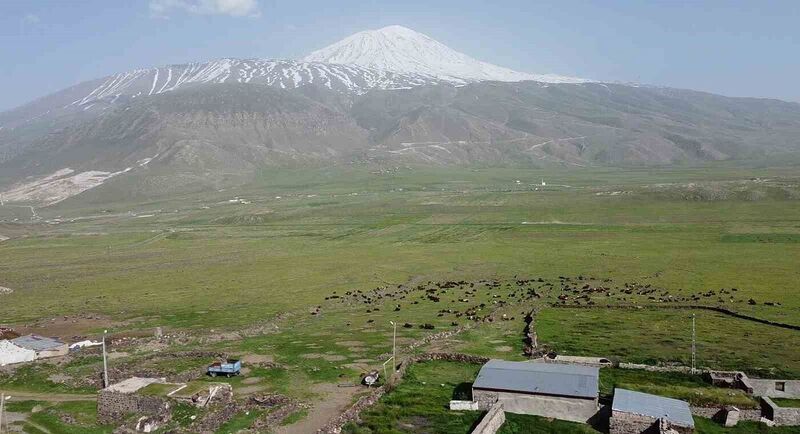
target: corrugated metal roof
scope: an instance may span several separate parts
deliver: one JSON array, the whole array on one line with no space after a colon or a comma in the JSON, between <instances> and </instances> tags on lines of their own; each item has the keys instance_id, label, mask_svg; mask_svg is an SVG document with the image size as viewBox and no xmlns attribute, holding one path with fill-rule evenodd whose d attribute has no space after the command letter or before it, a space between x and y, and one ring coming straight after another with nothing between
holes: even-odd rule
<instances>
[{"instance_id":1,"label":"corrugated metal roof","mask_svg":"<svg viewBox=\"0 0 800 434\"><path fill-rule=\"evenodd\" d=\"M599 369L594 367L552 363L526 362L513 362L498 360L490 360L481 369L473 385L474 388L499 390L540 394L567 396L586 398L598 398L598 385Z\"/></svg>"},{"instance_id":2,"label":"corrugated metal roof","mask_svg":"<svg viewBox=\"0 0 800 434\"><path fill-rule=\"evenodd\" d=\"M59 347L65 345L65 343L53 338L44 337L36 335L27 335L11 340L15 345L32 350L39 351L47 350Z\"/></svg>"},{"instance_id":3,"label":"corrugated metal roof","mask_svg":"<svg viewBox=\"0 0 800 434\"><path fill-rule=\"evenodd\" d=\"M617 388L615 390L612 408L615 411L630 413L652 417L657 419L662 418L679 425L693 428L694 424L690 408L688 403L680 400L639 392Z\"/></svg>"}]
</instances>

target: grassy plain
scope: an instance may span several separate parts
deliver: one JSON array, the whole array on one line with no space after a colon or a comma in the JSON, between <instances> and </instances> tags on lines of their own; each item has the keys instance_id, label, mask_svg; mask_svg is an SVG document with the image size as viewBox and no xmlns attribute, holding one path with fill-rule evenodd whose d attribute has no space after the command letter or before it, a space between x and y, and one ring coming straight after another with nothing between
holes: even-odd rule
<instances>
[{"instance_id":1,"label":"grassy plain","mask_svg":"<svg viewBox=\"0 0 800 434\"><path fill-rule=\"evenodd\" d=\"M650 285L663 293L686 296L716 291L694 303L721 307L768 320L800 325L800 267L800 181L796 167L738 168L720 165L700 168L534 170L512 169L371 169L266 170L249 185L206 194L161 198L131 198L102 188L49 208L35 209L41 220L30 221L24 208L0 207L0 235L12 238L0 243L0 285L15 292L0 296L1 324L52 335L61 333L52 320L74 325L63 336L96 336L105 328L115 335L149 334L156 325L179 337L168 350L221 350L235 356L267 356L276 366L251 368L251 384L240 378L225 379L240 393L277 392L312 401L320 396L314 385L358 381L358 373L379 366L391 349L391 321L399 322L398 345L404 347L431 333L469 324L467 317L453 314L483 302L482 315L506 302L507 321L480 324L447 341L418 349L450 350L521 360L523 313L535 307L541 309L537 322L540 342L563 353L614 357L635 362L688 363L690 310L650 308L661 303L643 296L621 294L624 283ZM762 375L800 377L796 348L800 347L800 332L697 310L699 362L704 367L742 369ZM646 307L642 310L550 308L559 293L559 276L591 276L614 287L614 296L592 295L594 306L632 304ZM52 381L56 367L40 364L0 378L2 388L85 393L90 386ZM151 349L141 348L111 364L139 364L167 375L204 366L204 357L150 361ZM467 287L450 289L433 303L416 286L447 280L464 280L475 284L475 294ZM61 371L77 379L98 373L100 359L91 355L70 362ZM519 278L543 278L534 288L543 298L523 300L513 282ZM470 427L478 415L440 423ZM366 304L359 297L377 288L381 296ZM243 416L231 422L230 430L251 420ZM737 290L722 297L720 288ZM496 287L481 280L499 281Z\"/></svg>"}]
</instances>

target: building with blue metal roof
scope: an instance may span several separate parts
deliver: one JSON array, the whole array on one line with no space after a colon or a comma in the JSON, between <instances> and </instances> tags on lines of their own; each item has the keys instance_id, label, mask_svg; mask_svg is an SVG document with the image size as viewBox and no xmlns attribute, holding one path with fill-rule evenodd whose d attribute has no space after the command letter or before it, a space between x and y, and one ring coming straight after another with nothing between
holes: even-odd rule
<instances>
[{"instance_id":1,"label":"building with blue metal roof","mask_svg":"<svg viewBox=\"0 0 800 434\"><path fill-rule=\"evenodd\" d=\"M490 360L481 369L472 387L473 400L479 403L480 408L487 409L496 402L501 402L505 411L513 413L528 414L581 422L585 422L598 412L599 369L595 367L567 364L536 362L514 362L499 360Z\"/></svg>"},{"instance_id":2,"label":"building with blue metal roof","mask_svg":"<svg viewBox=\"0 0 800 434\"><path fill-rule=\"evenodd\" d=\"M652 431L656 432L664 426L676 432L683 433L691 433L694 429L694 423L689 404L685 401L639 392L616 388L614 394L612 409L612 416L610 420L610 434L638 434Z\"/></svg>"}]
</instances>

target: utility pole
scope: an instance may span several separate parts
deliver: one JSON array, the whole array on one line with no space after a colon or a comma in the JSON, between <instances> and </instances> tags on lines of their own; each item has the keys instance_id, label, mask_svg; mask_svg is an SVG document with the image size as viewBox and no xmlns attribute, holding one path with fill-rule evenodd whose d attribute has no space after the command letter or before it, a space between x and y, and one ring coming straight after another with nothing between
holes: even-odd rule
<instances>
[{"instance_id":1,"label":"utility pole","mask_svg":"<svg viewBox=\"0 0 800 434\"><path fill-rule=\"evenodd\" d=\"M396 339L397 323L393 321L389 321L393 326L393 349L392 353L393 367L393 372L396 371L397 362L396 357Z\"/></svg>"},{"instance_id":2,"label":"utility pole","mask_svg":"<svg viewBox=\"0 0 800 434\"><path fill-rule=\"evenodd\" d=\"M5 402L12 397L6 397L4 393L3 393L1 394L0 395L0 433L6 432L10 432L8 430L8 423L9 422L5 421L5 425L6 429L4 431L3 425L5 412Z\"/></svg>"},{"instance_id":3,"label":"utility pole","mask_svg":"<svg viewBox=\"0 0 800 434\"><path fill-rule=\"evenodd\" d=\"M109 386L108 381L107 357L106 352L106 338L107 330L104 330L102 341L103 359L103 370L104 368L103 380L104 388L107 388Z\"/></svg>"},{"instance_id":4,"label":"utility pole","mask_svg":"<svg viewBox=\"0 0 800 434\"><path fill-rule=\"evenodd\" d=\"M694 376L696 367L696 325L695 312L692 315L692 344L691 367L691 372Z\"/></svg>"}]
</instances>

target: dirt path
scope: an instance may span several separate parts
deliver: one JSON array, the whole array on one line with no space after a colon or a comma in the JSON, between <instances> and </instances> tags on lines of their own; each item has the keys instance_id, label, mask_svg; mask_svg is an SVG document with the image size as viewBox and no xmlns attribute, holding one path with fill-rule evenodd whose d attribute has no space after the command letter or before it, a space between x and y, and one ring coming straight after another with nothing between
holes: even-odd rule
<instances>
[{"instance_id":1,"label":"dirt path","mask_svg":"<svg viewBox=\"0 0 800 434\"><path fill-rule=\"evenodd\" d=\"M282 426L276 429L274 433L281 434L304 434L313 433L326 425L326 423L346 410L352 404L353 398L356 394L365 390L363 387L339 387L335 384L323 384L315 387L314 392L321 396L320 398L308 412L307 416L296 423L286 426Z\"/></svg>"},{"instance_id":2,"label":"dirt path","mask_svg":"<svg viewBox=\"0 0 800 434\"><path fill-rule=\"evenodd\" d=\"M8 397L12 397L14 401L33 401L56 402L79 401L96 401L96 395L71 394L53 393L26 392L22 391L9 391L7 390L2 392Z\"/></svg>"}]
</instances>

